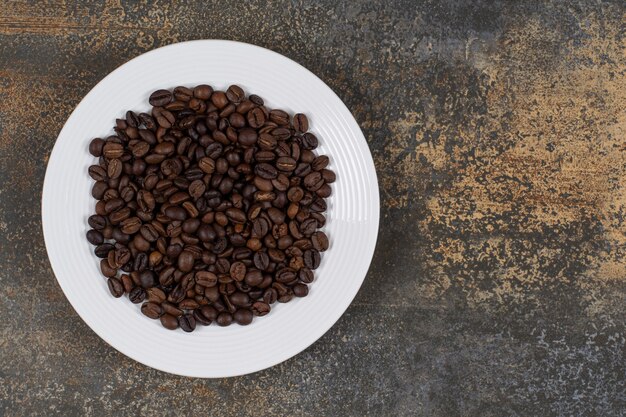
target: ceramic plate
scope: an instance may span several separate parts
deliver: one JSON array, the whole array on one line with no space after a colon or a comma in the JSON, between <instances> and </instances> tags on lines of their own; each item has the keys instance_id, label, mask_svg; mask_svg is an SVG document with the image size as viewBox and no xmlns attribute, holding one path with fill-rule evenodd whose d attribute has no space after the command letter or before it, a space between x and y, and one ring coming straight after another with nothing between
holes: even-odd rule
<instances>
[{"instance_id":1,"label":"ceramic plate","mask_svg":"<svg viewBox=\"0 0 626 417\"><path fill-rule=\"evenodd\" d=\"M81 318L103 339L120 352L148 366L171 373L195 377L224 377L246 374L270 367L296 355L321 337L343 314L359 290L368 269L376 242L379 218L379 199L376 173L368 146L358 125L347 108L328 86L308 70L282 55L256 46L228 41L203 40L176 44L148 52L119 67L94 87L73 112L60 133L50 157L44 183L42 202L42 219L46 245L51 264L62 290ZM268 107L308 114L311 127L321 142L317 152L328 155L337 177L332 196L328 200L327 223L324 229L330 240L330 249L325 252L308 296L285 304L274 304L270 315L255 319L250 326L200 326L192 333L165 330L157 320L151 320L141 314L140 309L125 297L118 299L112 297L99 270L99 260L85 238L88 216L93 213L95 203L90 194L92 183L86 169L97 160L87 152L91 138L111 134L115 119L124 116L126 110L149 111L148 96L153 90L181 85L192 86L202 83L224 90L231 84L239 84L246 92L261 95Z\"/></svg>"}]
</instances>

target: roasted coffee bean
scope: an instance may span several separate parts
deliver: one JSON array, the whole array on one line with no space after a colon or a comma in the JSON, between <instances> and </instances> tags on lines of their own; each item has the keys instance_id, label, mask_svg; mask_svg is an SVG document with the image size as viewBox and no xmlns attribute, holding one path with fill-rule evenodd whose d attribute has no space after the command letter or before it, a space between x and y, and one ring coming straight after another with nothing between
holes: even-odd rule
<instances>
[{"instance_id":1,"label":"roasted coffee bean","mask_svg":"<svg viewBox=\"0 0 626 417\"><path fill-rule=\"evenodd\" d=\"M289 172L294 171L297 165L296 160L290 157L280 157L276 162L276 166L279 170Z\"/></svg>"},{"instance_id":2,"label":"roasted coffee bean","mask_svg":"<svg viewBox=\"0 0 626 417\"><path fill-rule=\"evenodd\" d=\"M167 90L162 89L154 92L150 95L149 99L149 103L153 106L157 107L159 106L163 106L171 102L173 98L171 92Z\"/></svg>"},{"instance_id":3,"label":"roasted coffee bean","mask_svg":"<svg viewBox=\"0 0 626 417\"><path fill-rule=\"evenodd\" d=\"M147 302L141 305L141 312L148 317L152 319L158 319L163 313L163 308L158 304L154 302Z\"/></svg>"},{"instance_id":4,"label":"roasted coffee bean","mask_svg":"<svg viewBox=\"0 0 626 417\"><path fill-rule=\"evenodd\" d=\"M204 318L210 321L215 321L217 318L219 313L218 312L215 308L209 305L204 305L199 308L200 312Z\"/></svg>"},{"instance_id":5,"label":"roasted coffee bean","mask_svg":"<svg viewBox=\"0 0 626 417\"><path fill-rule=\"evenodd\" d=\"M156 250L152 252L151 252L148 258L148 260L149 268L153 269L157 266L161 264L163 258L163 254Z\"/></svg>"},{"instance_id":6,"label":"roasted coffee bean","mask_svg":"<svg viewBox=\"0 0 626 417\"><path fill-rule=\"evenodd\" d=\"M250 300L248 295L242 292L234 292L229 298L230 301L233 305L241 307L249 306L250 304Z\"/></svg>"},{"instance_id":7,"label":"roasted coffee bean","mask_svg":"<svg viewBox=\"0 0 626 417\"><path fill-rule=\"evenodd\" d=\"M234 321L240 325L247 325L251 323L253 318L253 312L248 309L238 309L233 315Z\"/></svg>"},{"instance_id":8,"label":"roasted coffee bean","mask_svg":"<svg viewBox=\"0 0 626 417\"><path fill-rule=\"evenodd\" d=\"M320 254L317 250L313 249L309 249L304 252L304 263L306 267L311 269L315 269L319 267L320 261Z\"/></svg>"},{"instance_id":9,"label":"roasted coffee bean","mask_svg":"<svg viewBox=\"0 0 626 417\"><path fill-rule=\"evenodd\" d=\"M94 215L93 215L88 218L88 222L89 226L96 230L100 230L104 229L105 226L106 228L106 217L102 216L96 214Z\"/></svg>"},{"instance_id":10,"label":"roasted coffee bean","mask_svg":"<svg viewBox=\"0 0 626 417\"><path fill-rule=\"evenodd\" d=\"M178 322L181 329L186 332L192 332L196 327L196 321L192 314L184 314L178 318Z\"/></svg>"},{"instance_id":11,"label":"roasted coffee bean","mask_svg":"<svg viewBox=\"0 0 626 417\"><path fill-rule=\"evenodd\" d=\"M320 171L327 167L329 163L329 159L327 155L323 155L316 157L311 164L311 168L315 171Z\"/></svg>"},{"instance_id":12,"label":"roasted coffee bean","mask_svg":"<svg viewBox=\"0 0 626 417\"><path fill-rule=\"evenodd\" d=\"M242 101L245 97L245 94L242 88L236 85L231 85L227 90L226 95L228 99L229 100L234 103L238 103Z\"/></svg>"},{"instance_id":13,"label":"roasted coffee bean","mask_svg":"<svg viewBox=\"0 0 626 417\"><path fill-rule=\"evenodd\" d=\"M233 321L233 315L227 312L220 312L216 319L216 323L220 326L224 327L225 326L229 326Z\"/></svg>"},{"instance_id":14,"label":"roasted coffee bean","mask_svg":"<svg viewBox=\"0 0 626 417\"><path fill-rule=\"evenodd\" d=\"M260 107L256 107L252 109L247 113L247 121L249 125L253 128L261 128L264 124L266 119L265 114Z\"/></svg>"},{"instance_id":15,"label":"roasted coffee bean","mask_svg":"<svg viewBox=\"0 0 626 417\"><path fill-rule=\"evenodd\" d=\"M164 312L164 313L172 315L174 317L178 317L182 315L183 311L175 306L175 305L167 301L160 302Z\"/></svg>"},{"instance_id":16,"label":"roasted coffee bean","mask_svg":"<svg viewBox=\"0 0 626 417\"><path fill-rule=\"evenodd\" d=\"M305 133L302 137L302 139L301 144L303 148L307 150L311 150L317 148L318 144L318 140L316 136L313 134L309 132L310 133Z\"/></svg>"},{"instance_id":17,"label":"roasted coffee bean","mask_svg":"<svg viewBox=\"0 0 626 417\"><path fill-rule=\"evenodd\" d=\"M118 159L113 159L109 161L107 168L107 174L109 178L114 179L118 178L122 173L123 165L122 161Z\"/></svg>"},{"instance_id":18,"label":"roasted coffee bean","mask_svg":"<svg viewBox=\"0 0 626 417\"><path fill-rule=\"evenodd\" d=\"M87 235L87 240L93 245L99 245L103 243L104 242L104 238L101 232L93 229L87 232L86 237Z\"/></svg>"},{"instance_id":19,"label":"roasted coffee bean","mask_svg":"<svg viewBox=\"0 0 626 417\"><path fill-rule=\"evenodd\" d=\"M107 257L109 252L114 249L114 246L110 244L106 243L99 245L95 248L94 252L98 258L105 258Z\"/></svg>"},{"instance_id":20,"label":"roasted coffee bean","mask_svg":"<svg viewBox=\"0 0 626 417\"><path fill-rule=\"evenodd\" d=\"M95 138L90 142L89 149L90 154L96 157L100 157L102 155L103 149L105 142L103 139L99 138Z\"/></svg>"},{"instance_id":21,"label":"roasted coffee bean","mask_svg":"<svg viewBox=\"0 0 626 417\"><path fill-rule=\"evenodd\" d=\"M267 163L261 163L256 166L255 171L256 174L265 179L271 179L269 180L276 178L278 174L277 169L273 166Z\"/></svg>"},{"instance_id":22,"label":"roasted coffee bean","mask_svg":"<svg viewBox=\"0 0 626 417\"><path fill-rule=\"evenodd\" d=\"M162 324L166 329L171 330L175 330L178 328L179 324L178 319L175 317L169 314L164 314L160 316L161 325Z\"/></svg>"},{"instance_id":23,"label":"roasted coffee bean","mask_svg":"<svg viewBox=\"0 0 626 417\"><path fill-rule=\"evenodd\" d=\"M309 290L307 285L300 283L293 285L293 294L297 297L306 297L308 294Z\"/></svg>"},{"instance_id":24,"label":"roasted coffee bean","mask_svg":"<svg viewBox=\"0 0 626 417\"><path fill-rule=\"evenodd\" d=\"M266 252L256 252L253 258L254 266L260 270L264 271L268 268L270 261L269 257ZM251 285L256 285L249 282L247 282Z\"/></svg>"},{"instance_id":25,"label":"roasted coffee bean","mask_svg":"<svg viewBox=\"0 0 626 417\"><path fill-rule=\"evenodd\" d=\"M303 133L307 132L309 128L309 125L307 117L303 114L302 113L298 113L294 115L293 122L294 129L298 132Z\"/></svg>"},{"instance_id":26,"label":"roasted coffee bean","mask_svg":"<svg viewBox=\"0 0 626 417\"><path fill-rule=\"evenodd\" d=\"M212 287L217 285L218 277L213 272L207 271L199 271L195 273L196 284L206 287Z\"/></svg>"},{"instance_id":27,"label":"roasted coffee bean","mask_svg":"<svg viewBox=\"0 0 626 417\"><path fill-rule=\"evenodd\" d=\"M108 141L103 147L102 151L105 158L110 159L121 158L124 153L124 148L122 144L114 142Z\"/></svg>"},{"instance_id":28,"label":"roasted coffee bean","mask_svg":"<svg viewBox=\"0 0 626 417\"><path fill-rule=\"evenodd\" d=\"M320 188L324 183L321 173L314 171L307 175L304 179L304 185L308 190L313 191L314 191Z\"/></svg>"},{"instance_id":29,"label":"roasted coffee bean","mask_svg":"<svg viewBox=\"0 0 626 417\"><path fill-rule=\"evenodd\" d=\"M132 303L136 304L140 303L144 301L146 297L146 291L141 287L135 287L129 294L129 299Z\"/></svg>"},{"instance_id":30,"label":"roasted coffee bean","mask_svg":"<svg viewBox=\"0 0 626 417\"><path fill-rule=\"evenodd\" d=\"M121 297L124 293L124 288L121 282L116 278L111 277L107 280L107 284L110 292L113 297L117 298Z\"/></svg>"},{"instance_id":31,"label":"roasted coffee bean","mask_svg":"<svg viewBox=\"0 0 626 417\"><path fill-rule=\"evenodd\" d=\"M98 181L105 181L108 179L107 175L107 171L102 167L98 165L93 165L88 168L88 173L93 180Z\"/></svg>"},{"instance_id":32,"label":"roasted coffee bean","mask_svg":"<svg viewBox=\"0 0 626 417\"><path fill-rule=\"evenodd\" d=\"M206 187L203 181L198 179L194 181L190 184L188 189L189 193L193 199L197 199L201 197L204 193L206 189Z\"/></svg>"},{"instance_id":33,"label":"roasted coffee bean","mask_svg":"<svg viewBox=\"0 0 626 417\"><path fill-rule=\"evenodd\" d=\"M252 304L252 311L255 316L263 316L269 313L271 308L269 304L268 304L264 302L258 301Z\"/></svg>"},{"instance_id":34,"label":"roasted coffee bean","mask_svg":"<svg viewBox=\"0 0 626 417\"><path fill-rule=\"evenodd\" d=\"M306 284L312 283L314 279L314 275L310 268L301 268L298 274L298 277L300 281Z\"/></svg>"},{"instance_id":35,"label":"roasted coffee bean","mask_svg":"<svg viewBox=\"0 0 626 417\"><path fill-rule=\"evenodd\" d=\"M288 114L284 111L276 109L275 109L271 111L270 112L269 117L271 121L279 125L288 125L290 121L290 118Z\"/></svg>"},{"instance_id":36,"label":"roasted coffee bean","mask_svg":"<svg viewBox=\"0 0 626 417\"><path fill-rule=\"evenodd\" d=\"M152 287L157 284L156 283L156 276L154 272L150 270L144 270L140 272L139 271L139 276L138 276L140 284L143 288L147 289Z\"/></svg>"},{"instance_id":37,"label":"roasted coffee bean","mask_svg":"<svg viewBox=\"0 0 626 417\"><path fill-rule=\"evenodd\" d=\"M329 243L328 238L324 232L318 231L314 233L313 233L311 237L311 241L314 248L318 251L322 252L327 250L329 246Z\"/></svg>"},{"instance_id":38,"label":"roasted coffee bean","mask_svg":"<svg viewBox=\"0 0 626 417\"><path fill-rule=\"evenodd\" d=\"M126 293L130 293L131 292L135 285L133 281L128 274L124 274L120 276L120 281L121 281L124 288L124 292Z\"/></svg>"},{"instance_id":39,"label":"roasted coffee bean","mask_svg":"<svg viewBox=\"0 0 626 417\"><path fill-rule=\"evenodd\" d=\"M100 267L102 274L106 277L112 277L116 276L117 272L117 269L110 266L107 259L102 259L100 262Z\"/></svg>"},{"instance_id":40,"label":"roasted coffee bean","mask_svg":"<svg viewBox=\"0 0 626 417\"><path fill-rule=\"evenodd\" d=\"M178 257L178 267L180 270L184 272L188 272L192 270L194 261L193 254L189 251L183 251Z\"/></svg>"},{"instance_id":41,"label":"roasted coffee bean","mask_svg":"<svg viewBox=\"0 0 626 417\"><path fill-rule=\"evenodd\" d=\"M141 220L137 217L131 217L121 222L120 227L121 225L121 231L126 234L132 235L138 232L142 224Z\"/></svg>"}]
</instances>

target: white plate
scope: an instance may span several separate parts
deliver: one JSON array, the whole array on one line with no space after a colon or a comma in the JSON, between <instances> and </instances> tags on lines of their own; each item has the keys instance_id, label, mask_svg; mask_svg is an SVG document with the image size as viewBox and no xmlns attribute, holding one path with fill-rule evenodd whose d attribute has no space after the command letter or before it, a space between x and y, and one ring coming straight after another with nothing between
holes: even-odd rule
<instances>
[{"instance_id":1,"label":"white plate","mask_svg":"<svg viewBox=\"0 0 626 417\"><path fill-rule=\"evenodd\" d=\"M344 313L362 284L372 258L377 236L379 217L379 198L376 174L372 158L362 132L347 108L328 86L308 70L280 54L255 46L229 41L204 40L175 44L148 52L119 67L95 86L76 108L61 131L49 160L42 197L42 218L46 247L56 277L67 298L80 316L99 336L120 352L148 366L171 373L195 377L225 377L250 373L270 367L296 355L321 337ZM126 110L145 111L149 109L148 96L153 90L181 85L192 86L206 82L218 89L225 89L231 84L239 84L246 92L261 95L269 107L307 113L313 131L321 141L317 152L329 155L332 169L338 174L327 213L328 222L324 230L329 235L331 246L322 256L322 262L308 296L285 304L274 304L271 313L247 326L232 325L226 328L215 326L199 327L192 333L166 330L156 321L142 315L138 305L131 304L126 297L118 299L112 297L99 270L99 260L86 240L87 218L93 212L95 203L90 194L92 183L86 168L97 161L88 152L88 144L93 137L111 134L115 118L123 117Z\"/></svg>"}]
</instances>

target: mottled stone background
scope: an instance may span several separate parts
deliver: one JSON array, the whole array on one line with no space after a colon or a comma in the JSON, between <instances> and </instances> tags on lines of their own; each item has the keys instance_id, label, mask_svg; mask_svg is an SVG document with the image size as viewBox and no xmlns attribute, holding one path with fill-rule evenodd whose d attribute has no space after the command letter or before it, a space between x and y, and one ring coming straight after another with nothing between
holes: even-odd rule
<instances>
[{"instance_id":1,"label":"mottled stone background","mask_svg":"<svg viewBox=\"0 0 626 417\"><path fill-rule=\"evenodd\" d=\"M326 416L625 416L626 410L626 4L622 1L358 1L344 2L213 2L209 4L165 1L139 5L134 2L1 2L0 16L0 415L77 416L125 415ZM77 102L106 74L138 54L169 43L202 38L234 39L267 47L294 59L320 76L345 101L364 131L376 162L381 192L381 223L378 247L369 274L357 298L336 326L305 352L278 366L249 376L218 380L186 379L151 370L123 356L97 337L77 316L58 287L46 257L40 222L40 196L47 159L58 133Z\"/></svg>"}]
</instances>

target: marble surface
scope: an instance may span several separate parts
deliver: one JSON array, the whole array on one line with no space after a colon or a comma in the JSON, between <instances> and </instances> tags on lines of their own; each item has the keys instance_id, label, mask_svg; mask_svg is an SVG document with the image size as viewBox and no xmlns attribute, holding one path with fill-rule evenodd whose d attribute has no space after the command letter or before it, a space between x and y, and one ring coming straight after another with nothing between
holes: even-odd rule
<instances>
[{"instance_id":1,"label":"marble surface","mask_svg":"<svg viewBox=\"0 0 626 417\"><path fill-rule=\"evenodd\" d=\"M513 2L507 1L356 1L344 2L158 2L139 5L134 2L5 2L0 9L0 370L0 415L100 416L105 415L356 416L624 416L626 408L626 24L626 4L622 1ZM58 133L76 104L106 74L140 53L175 42L210 38L241 40L275 50L303 64L330 85L352 110L370 145L379 176L382 208L378 247L366 281L351 307L332 329L305 352L273 368L248 376L218 380L189 379L161 373L127 359L98 338L76 315L54 279L43 244L40 217L40 197L46 162Z\"/></svg>"}]
</instances>

